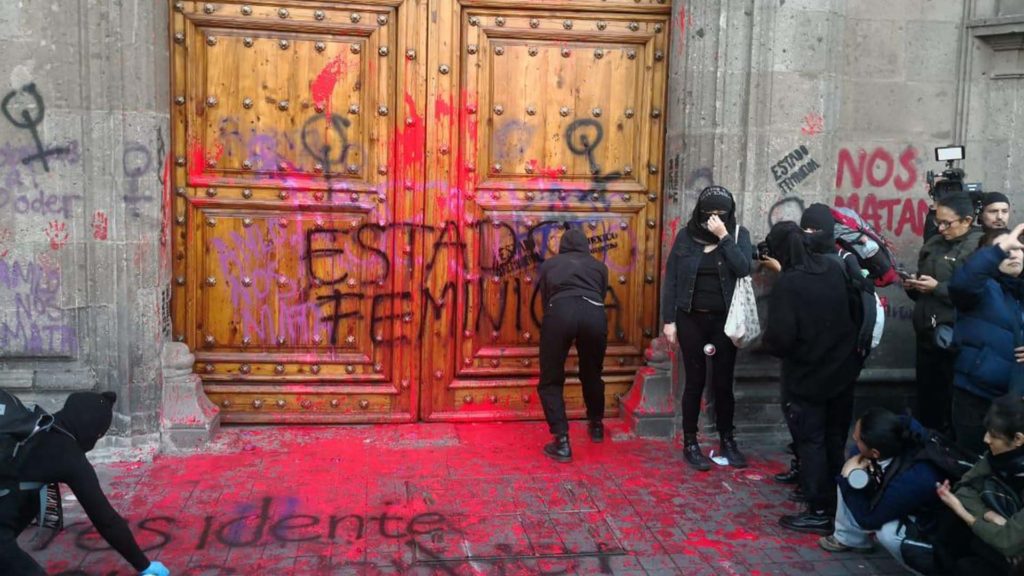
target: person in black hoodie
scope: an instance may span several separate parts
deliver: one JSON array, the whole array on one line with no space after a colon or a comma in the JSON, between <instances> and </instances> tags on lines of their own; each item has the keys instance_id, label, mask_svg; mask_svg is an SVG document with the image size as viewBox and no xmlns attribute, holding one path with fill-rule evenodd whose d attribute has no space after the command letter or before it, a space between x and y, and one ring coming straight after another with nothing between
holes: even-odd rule
<instances>
[{"instance_id":1,"label":"person in black hoodie","mask_svg":"<svg viewBox=\"0 0 1024 576\"><path fill-rule=\"evenodd\" d=\"M771 254L781 263L782 273L773 288L769 304L769 316L762 342L768 352L782 359L782 388L787 422L793 434L800 463L799 482L808 504L806 514L784 516L779 520L782 526L789 529L826 535L832 532L832 516L836 495L833 480L840 471L844 461L843 449L852 418L854 382L860 370L860 361L854 353L857 345L857 328L850 310L845 275L839 263L826 256L809 252L805 244L804 233L796 223L786 221L774 225L767 239Z\"/></svg>"},{"instance_id":2,"label":"person in black hoodie","mask_svg":"<svg viewBox=\"0 0 1024 576\"><path fill-rule=\"evenodd\" d=\"M608 283L608 268L590 255L588 238L580 229L570 228L561 237L558 255L544 261L540 267L537 288L540 292L544 311L541 330L539 395L550 431L555 439L544 447L544 453L558 462L571 462L572 453L568 437L568 424L564 399L565 362L574 341L579 355L579 372L587 414L589 438L594 442L603 442L604 390L602 372L607 343L607 323L604 301Z\"/></svg>"},{"instance_id":3,"label":"person in black hoodie","mask_svg":"<svg viewBox=\"0 0 1024 576\"><path fill-rule=\"evenodd\" d=\"M110 427L116 395L112 393L75 392L68 397L62 410L54 414L54 426L48 431L37 435L32 441L30 454L18 465L18 481L25 483L53 484L62 483L69 487L102 537L143 575L169 576L169 570L159 562L151 562L137 544L126 522L112 507L103 492L96 474L86 455ZM11 576L34 576L47 574L43 568L17 545L18 535L30 525L35 515L39 513L39 492L24 490L0 498L0 564L3 574Z\"/></svg>"},{"instance_id":4,"label":"person in black hoodie","mask_svg":"<svg viewBox=\"0 0 1024 576\"><path fill-rule=\"evenodd\" d=\"M870 351L877 311L874 285L867 277L854 254L838 248L835 239L835 229L836 221L829 206L819 203L808 205L801 216L800 225L805 234L804 238L809 252L825 255L839 263L843 267L848 285L848 295L855 322L858 326L858 343L856 353L861 361L865 360ZM799 458L794 454L789 471L774 475L775 481L786 484L794 484L798 482ZM797 501L805 501L805 497L798 485L791 499ZM768 267L778 271L782 268L775 259L767 258ZM782 401L784 414L786 401L783 396Z\"/></svg>"},{"instance_id":5,"label":"person in black hoodie","mask_svg":"<svg viewBox=\"0 0 1024 576\"><path fill-rule=\"evenodd\" d=\"M711 186L702 190L687 226L677 234L667 260L662 291L662 308L663 332L669 343L679 343L685 375L682 405L682 425L684 437L684 458L691 468L706 472L712 466L697 441L698 423L706 380L706 367L709 362L712 369L711 384L714 400L715 422L720 438L720 455L726 458L732 467L747 467L747 460L738 447L734 435L735 402L733 380L737 348L723 330L737 280L750 274L753 254L748 230L737 224L735 202L731 193L722 186Z\"/></svg>"}]
</instances>

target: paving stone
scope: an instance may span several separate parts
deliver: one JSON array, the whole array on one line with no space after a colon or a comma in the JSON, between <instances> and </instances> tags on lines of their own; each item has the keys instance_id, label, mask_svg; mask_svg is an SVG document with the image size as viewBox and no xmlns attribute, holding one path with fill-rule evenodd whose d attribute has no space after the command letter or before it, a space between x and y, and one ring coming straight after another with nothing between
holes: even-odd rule
<instances>
[{"instance_id":1,"label":"paving stone","mask_svg":"<svg viewBox=\"0 0 1024 576\"><path fill-rule=\"evenodd\" d=\"M230 573L281 575L447 575L687 575L895 574L903 570L883 552L857 558L820 551L813 536L788 532L777 525L778 517L798 508L785 500L789 487L774 485L769 476L789 463L781 447L747 448L753 465L744 471L720 466L702 475L685 468L675 444L616 436L599 446L584 442L585 424L573 422L574 462L565 466L544 458L539 449L550 437L538 423L463 424L316 428L315 435L305 428L225 428L205 452L182 456L160 456L151 462L102 464L97 471L116 508L122 511L140 542L175 573L203 576ZM68 499L65 531L33 540L29 533L18 540L53 573L69 571L88 576L130 573L128 565L98 538L77 502Z\"/></svg>"}]
</instances>

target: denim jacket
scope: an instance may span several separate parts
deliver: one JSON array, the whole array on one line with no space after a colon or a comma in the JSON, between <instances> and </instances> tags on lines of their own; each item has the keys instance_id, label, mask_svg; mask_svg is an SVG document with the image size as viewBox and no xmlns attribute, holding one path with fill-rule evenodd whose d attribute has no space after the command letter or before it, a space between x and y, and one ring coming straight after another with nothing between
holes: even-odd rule
<instances>
[{"instance_id":1,"label":"denim jacket","mask_svg":"<svg viewBox=\"0 0 1024 576\"><path fill-rule=\"evenodd\" d=\"M664 323L674 323L677 308L690 313L698 268L703 255L703 245L693 240L684 227L677 235L666 263L666 268L662 291L661 315ZM731 232L719 241L717 250L721 251L722 257L719 261L719 274L724 299L728 306L731 301L737 278L747 277L751 273L753 255L749 232L740 225L738 242Z\"/></svg>"}]
</instances>

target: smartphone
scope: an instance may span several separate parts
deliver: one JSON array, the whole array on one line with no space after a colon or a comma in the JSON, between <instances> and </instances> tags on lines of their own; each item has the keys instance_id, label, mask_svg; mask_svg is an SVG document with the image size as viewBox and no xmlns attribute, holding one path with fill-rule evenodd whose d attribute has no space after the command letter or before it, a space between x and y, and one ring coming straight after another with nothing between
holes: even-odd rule
<instances>
[{"instance_id":1,"label":"smartphone","mask_svg":"<svg viewBox=\"0 0 1024 576\"><path fill-rule=\"evenodd\" d=\"M905 270L896 270L901 279L906 280L911 280L916 279L917 275L909 273Z\"/></svg>"}]
</instances>

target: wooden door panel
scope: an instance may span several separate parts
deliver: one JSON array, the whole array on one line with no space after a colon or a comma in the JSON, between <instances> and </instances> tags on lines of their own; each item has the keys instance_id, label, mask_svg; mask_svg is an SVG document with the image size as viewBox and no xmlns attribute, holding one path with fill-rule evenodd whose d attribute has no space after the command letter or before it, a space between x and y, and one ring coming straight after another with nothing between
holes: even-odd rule
<instances>
[{"instance_id":1,"label":"wooden door panel","mask_svg":"<svg viewBox=\"0 0 1024 576\"><path fill-rule=\"evenodd\" d=\"M437 60L430 67L450 66L450 73L436 76L431 98L444 104L434 116L427 139L439 146L455 139L458 153L438 156L427 172L453 182L457 203L427 203L427 222L458 221L462 251L455 265L426 273L425 280L435 291L447 286L463 302L452 315L438 319L445 328L424 345L424 358L454 362L424 375L423 418L456 419L540 417L535 394L541 309L535 283L538 264L555 254L565 226L581 227L590 240L593 254L609 266L609 347L605 370L609 406L614 410L617 395L625 391L642 359L642 353L656 325L660 186L659 170L666 20L664 15L546 10L528 11L490 1L485 9L439 1L451 27L436 31ZM570 413L579 415L583 405L577 388L568 392ZM577 362L572 352L568 365L570 378L576 375Z\"/></svg>"},{"instance_id":2,"label":"wooden door panel","mask_svg":"<svg viewBox=\"0 0 1024 576\"><path fill-rule=\"evenodd\" d=\"M409 157L404 143L422 131L422 108L408 102L423 99L422 66L408 55L423 51L424 7L396 2L365 5L283 2L269 4L176 2L172 12L175 169L175 259L174 336L189 343L208 394L224 411L226 422L334 422L410 420L416 417L419 358L413 339L420 333L410 294L422 275L402 249L412 245L397 223L412 221L423 200L405 192L405 181L422 181L422 153Z\"/></svg>"}]
</instances>

